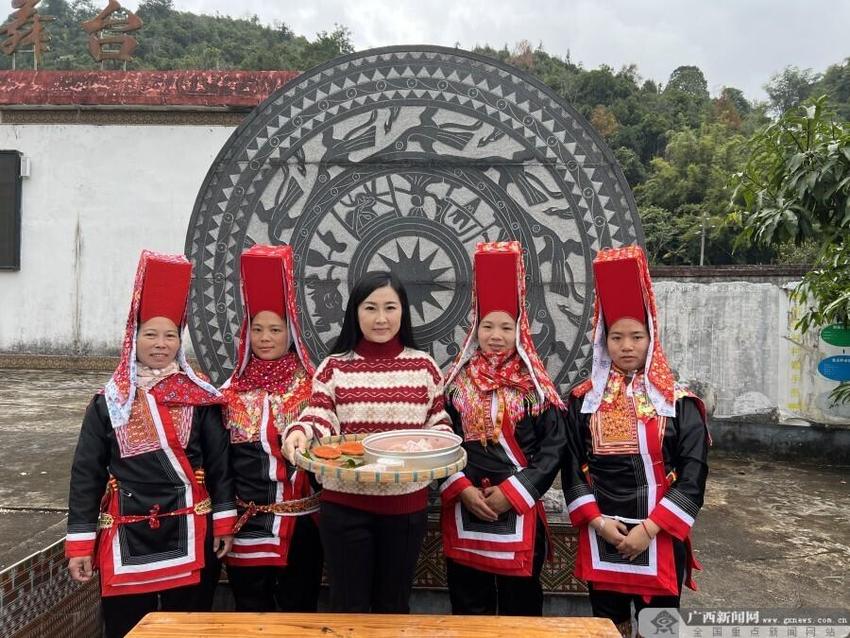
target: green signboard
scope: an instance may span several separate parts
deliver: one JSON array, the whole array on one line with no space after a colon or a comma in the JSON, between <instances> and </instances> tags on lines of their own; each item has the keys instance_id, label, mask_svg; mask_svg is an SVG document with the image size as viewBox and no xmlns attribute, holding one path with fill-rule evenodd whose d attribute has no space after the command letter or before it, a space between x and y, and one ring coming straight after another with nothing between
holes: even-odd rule
<instances>
[{"instance_id":1,"label":"green signboard","mask_svg":"<svg viewBox=\"0 0 850 638\"><path fill-rule=\"evenodd\" d=\"M839 347L850 347L850 327L844 326L840 324L832 324L822 329L820 336L825 342L831 345Z\"/></svg>"}]
</instances>

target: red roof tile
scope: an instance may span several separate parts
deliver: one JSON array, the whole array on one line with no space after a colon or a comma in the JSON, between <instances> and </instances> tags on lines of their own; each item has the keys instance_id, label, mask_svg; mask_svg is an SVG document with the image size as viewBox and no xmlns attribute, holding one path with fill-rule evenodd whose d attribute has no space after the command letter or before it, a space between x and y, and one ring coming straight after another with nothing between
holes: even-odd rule
<instances>
[{"instance_id":1,"label":"red roof tile","mask_svg":"<svg viewBox=\"0 0 850 638\"><path fill-rule=\"evenodd\" d=\"M254 107L285 83L299 75L297 71L57 71L20 71L0 71L0 106L54 105L61 106L187 106L210 107Z\"/></svg>"}]
</instances>

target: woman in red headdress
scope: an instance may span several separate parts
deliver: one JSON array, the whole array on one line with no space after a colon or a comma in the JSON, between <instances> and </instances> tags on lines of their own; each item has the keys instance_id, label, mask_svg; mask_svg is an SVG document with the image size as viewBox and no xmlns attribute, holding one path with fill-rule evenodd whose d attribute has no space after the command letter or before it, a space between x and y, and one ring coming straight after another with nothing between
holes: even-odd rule
<instances>
[{"instance_id":1,"label":"woman in red headdress","mask_svg":"<svg viewBox=\"0 0 850 638\"><path fill-rule=\"evenodd\" d=\"M307 474L288 465L281 450L281 433L302 411L311 395L311 380L314 369L300 334L293 271L293 257L291 247L255 245L241 255L243 318L237 365L233 374L221 388L227 401L226 421L231 443L231 465L234 475L239 515L232 549L227 558L228 577L235 597L237 611L281 611L303 612L316 610L321 580L322 550L317 527L311 515L319 510L318 494L314 494Z\"/></svg>"},{"instance_id":2,"label":"woman in red headdress","mask_svg":"<svg viewBox=\"0 0 850 638\"><path fill-rule=\"evenodd\" d=\"M571 523L581 529L575 576L587 582L594 615L612 619L625 637L631 635L631 605L637 612L646 607L678 607L683 582L696 589L690 572L699 566L691 554L689 533L703 502L707 471L708 434L702 402L675 382L660 343L655 299L645 254L638 246L600 250L593 264L596 294L594 325L594 353L591 377L572 391L568 415L568 441L561 474Z\"/></svg>"},{"instance_id":3,"label":"woman in red headdress","mask_svg":"<svg viewBox=\"0 0 850 638\"><path fill-rule=\"evenodd\" d=\"M447 561L447 576L453 614L542 615L543 597L540 574L547 551L546 520L541 499L558 473L565 436L565 408L532 343L525 305L525 276L520 243L514 242L479 243L474 256L475 274L471 328L459 356L447 376L447 408L456 433L463 437L469 461L464 470L449 477L441 486L443 546Z\"/></svg>"},{"instance_id":4,"label":"woman in red headdress","mask_svg":"<svg viewBox=\"0 0 850 638\"><path fill-rule=\"evenodd\" d=\"M71 577L82 583L92 579L94 569L99 569L106 638L122 637L148 612L158 610L209 611L220 568L218 558L229 552L236 515L226 433L221 424L221 395L188 366L181 344L192 267L183 256L143 252L140 258L119 366L102 392L94 397L86 412L72 465L66 550Z\"/></svg>"}]
</instances>

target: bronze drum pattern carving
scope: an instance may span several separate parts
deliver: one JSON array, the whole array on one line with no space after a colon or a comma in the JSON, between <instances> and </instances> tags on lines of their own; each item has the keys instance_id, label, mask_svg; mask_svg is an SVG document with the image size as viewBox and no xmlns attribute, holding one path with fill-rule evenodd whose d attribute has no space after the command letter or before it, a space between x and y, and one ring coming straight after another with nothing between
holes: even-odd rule
<instances>
[{"instance_id":1,"label":"bronze drum pattern carving","mask_svg":"<svg viewBox=\"0 0 850 638\"><path fill-rule=\"evenodd\" d=\"M644 241L634 200L610 149L578 113L531 75L493 59L455 49L431 47L393 47L360 52L331 61L290 81L257 107L238 127L215 160L201 188L188 229L185 250L195 267L190 331L197 357L216 383L224 380L232 369L242 308L238 288L239 254L254 243L288 243L293 246L304 339L316 360L323 358L338 333L350 285L369 269L393 269L407 285L417 341L444 367L456 356L468 319L472 253L478 241L519 240L526 249L530 317L535 343L552 377L563 391L589 373L592 288L588 286L591 259L600 248Z\"/></svg>"}]
</instances>

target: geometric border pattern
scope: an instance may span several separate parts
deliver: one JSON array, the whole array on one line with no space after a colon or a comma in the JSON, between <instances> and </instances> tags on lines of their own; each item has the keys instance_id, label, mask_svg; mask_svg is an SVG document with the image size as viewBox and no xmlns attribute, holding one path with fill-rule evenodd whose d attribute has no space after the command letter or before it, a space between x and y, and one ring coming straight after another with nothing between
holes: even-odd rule
<instances>
[{"instance_id":1,"label":"geometric border pattern","mask_svg":"<svg viewBox=\"0 0 850 638\"><path fill-rule=\"evenodd\" d=\"M247 117L220 151L201 187L187 231L185 251L195 267L189 327L196 353L204 369L218 382L230 373L235 355L235 334L243 313L238 292L239 254L253 243L291 243L296 253L296 276L309 349L317 359L325 354L333 329L316 335L323 310L338 322L351 277L344 267L369 232L339 214L344 201L375 193L381 178L389 190L399 189L391 180L415 180L413 173L431 174L431 184L461 181L465 195L475 191L477 209L460 207L474 223L493 217L493 231L480 230L463 241L467 256L481 239L517 239L523 242L530 280L529 304L541 313L532 317L532 327L554 379L563 389L587 375L590 352L589 326L592 309L589 265L599 248L644 242L634 199L610 149L581 115L531 75L494 59L455 49L435 47L389 47L347 55L308 71L279 89ZM451 295L461 294L469 282L451 279L461 271L436 239L432 253L417 255L434 261L434 272L447 272L445 286ZM356 210L367 223L393 215L413 221L417 215L445 224L450 217L395 203L396 211ZM425 345L442 365L448 363L462 328L432 335ZM436 310L420 305L423 335L449 303L435 303ZM334 287L307 295L308 282L332 275ZM373 264L390 263L400 252L389 255L390 246L375 246ZM325 310L315 299L333 301ZM427 289L422 298L437 298ZM335 216L334 226L321 225Z\"/></svg>"},{"instance_id":2,"label":"geometric border pattern","mask_svg":"<svg viewBox=\"0 0 850 638\"><path fill-rule=\"evenodd\" d=\"M578 544L578 530L567 523L550 520L550 534L553 560L545 560L541 574L541 583L545 594L552 595L586 594L587 587L573 575ZM439 520L439 514L430 514L425 538L414 578L414 587L418 589L428 589L443 590L447 589L446 571Z\"/></svg>"},{"instance_id":3,"label":"geometric border pattern","mask_svg":"<svg viewBox=\"0 0 850 638\"><path fill-rule=\"evenodd\" d=\"M64 556L64 540L61 540L0 572L0 635L18 638L40 638L46 636L53 638L87 638L100 633L100 598L99 579L95 578L83 585L70 580L67 569L67 560Z\"/></svg>"}]
</instances>

